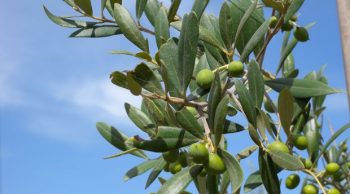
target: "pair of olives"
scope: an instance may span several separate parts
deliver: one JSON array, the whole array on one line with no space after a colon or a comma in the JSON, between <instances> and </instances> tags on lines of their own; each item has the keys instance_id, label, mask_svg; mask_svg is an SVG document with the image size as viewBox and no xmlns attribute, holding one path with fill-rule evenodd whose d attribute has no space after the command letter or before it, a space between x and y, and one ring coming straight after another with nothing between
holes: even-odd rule
<instances>
[{"instance_id":1,"label":"pair of olives","mask_svg":"<svg viewBox=\"0 0 350 194\"><path fill-rule=\"evenodd\" d=\"M294 36L297 40L301 42L306 42L308 39L309 41L309 36L308 32L306 28L297 26L294 32ZM292 18L282 25L281 29L284 31L290 31L293 29L294 25L294 23L297 19L296 15L295 17L294 15ZM274 28L277 24L278 23L278 19L276 16L272 16L270 19L270 28Z\"/></svg>"},{"instance_id":2,"label":"pair of olives","mask_svg":"<svg viewBox=\"0 0 350 194\"><path fill-rule=\"evenodd\" d=\"M165 171L169 171L173 174L175 174L181 171L183 167L186 167L187 165L187 154L184 152L178 153L180 152L176 149L177 150L171 150L163 153L162 155L164 159L167 163L165 167Z\"/></svg>"},{"instance_id":3,"label":"pair of olives","mask_svg":"<svg viewBox=\"0 0 350 194\"><path fill-rule=\"evenodd\" d=\"M292 174L288 176L285 182L286 187L289 189L295 189L298 185L300 182L300 177L296 174ZM311 184L306 184L308 185L304 185L302 189L302 194L318 194L318 189L315 185ZM332 189L327 190L327 194L341 194L339 190L335 188L330 188Z\"/></svg>"},{"instance_id":4,"label":"pair of olives","mask_svg":"<svg viewBox=\"0 0 350 194\"><path fill-rule=\"evenodd\" d=\"M201 143L197 143L191 145L188 151L189 156L192 158L193 162L197 163L198 164L202 164L205 166L204 171L203 169L205 175L205 173L216 174L220 174L226 171L226 169L225 165L223 161L219 155L215 153L209 153L209 152L205 145Z\"/></svg>"},{"instance_id":5,"label":"pair of olives","mask_svg":"<svg viewBox=\"0 0 350 194\"><path fill-rule=\"evenodd\" d=\"M196 78L196 82L198 86L204 89L206 89L210 88L215 76L213 71L212 71L208 69L203 69L197 74ZM238 61L234 61L230 63L229 63L227 67L228 75L232 77L238 77L243 75L244 71L244 66L242 62Z\"/></svg>"}]
</instances>

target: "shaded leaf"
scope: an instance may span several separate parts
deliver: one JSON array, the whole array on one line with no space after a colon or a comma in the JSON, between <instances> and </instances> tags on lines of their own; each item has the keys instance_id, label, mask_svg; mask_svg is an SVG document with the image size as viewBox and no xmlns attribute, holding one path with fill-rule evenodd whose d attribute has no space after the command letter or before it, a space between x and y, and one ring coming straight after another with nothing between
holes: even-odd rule
<instances>
[{"instance_id":1,"label":"shaded leaf","mask_svg":"<svg viewBox=\"0 0 350 194\"><path fill-rule=\"evenodd\" d=\"M233 41L233 36L232 32L233 26L233 22L232 20L236 18L233 18L230 9L231 9L229 4L226 2L224 2L221 8L220 13L219 19L220 29L220 33L223 40L225 42L226 48L231 48Z\"/></svg>"},{"instance_id":2,"label":"shaded leaf","mask_svg":"<svg viewBox=\"0 0 350 194\"><path fill-rule=\"evenodd\" d=\"M229 96L227 95L224 97L223 97L217 107L215 112L214 125L215 141L216 146L218 146L221 140L224 129L224 124L226 120L227 111L227 107L229 102Z\"/></svg>"},{"instance_id":3,"label":"shaded leaf","mask_svg":"<svg viewBox=\"0 0 350 194\"><path fill-rule=\"evenodd\" d=\"M148 178L146 184L145 189L147 189L154 181L159 175L166 165L166 163L164 159L159 157L158 162L153 169Z\"/></svg>"},{"instance_id":4,"label":"shaded leaf","mask_svg":"<svg viewBox=\"0 0 350 194\"><path fill-rule=\"evenodd\" d=\"M92 26L98 23L95 22L81 21L76 20L68 19L61 17L56 16L51 13L44 5L43 7L44 9L46 14L51 21L58 25L63 27L74 28L80 28Z\"/></svg>"},{"instance_id":5,"label":"shaded leaf","mask_svg":"<svg viewBox=\"0 0 350 194\"><path fill-rule=\"evenodd\" d=\"M246 129L241 125L237 123L232 122L228 120L225 120L223 132L224 134L231 133L241 132L242 131Z\"/></svg>"},{"instance_id":6,"label":"shaded leaf","mask_svg":"<svg viewBox=\"0 0 350 194\"><path fill-rule=\"evenodd\" d=\"M271 158L268 154L264 152L260 149L259 152L259 166L261 178L266 190L267 190L268 193L279 194L281 193L280 188L280 183L277 175L277 171L273 162Z\"/></svg>"},{"instance_id":7,"label":"shaded leaf","mask_svg":"<svg viewBox=\"0 0 350 194\"><path fill-rule=\"evenodd\" d=\"M138 65L137 65L134 71L130 72L131 75L134 80L143 88L151 92L159 94L163 94L164 93L161 85L159 80L157 78L154 73L146 64L142 63Z\"/></svg>"},{"instance_id":8,"label":"shaded leaf","mask_svg":"<svg viewBox=\"0 0 350 194\"><path fill-rule=\"evenodd\" d=\"M236 90L238 94L239 98L239 102L241 103L243 110L249 122L254 126L256 126L256 115L255 104L252 99L248 91L241 81L237 79L235 81Z\"/></svg>"},{"instance_id":9,"label":"shaded leaf","mask_svg":"<svg viewBox=\"0 0 350 194\"><path fill-rule=\"evenodd\" d=\"M209 99L208 100L208 124L210 129L213 129L214 127L214 121L217 107L220 102L220 101L222 98L222 89L220 77L219 73L215 73L215 77L210 89Z\"/></svg>"},{"instance_id":10,"label":"shaded leaf","mask_svg":"<svg viewBox=\"0 0 350 194\"><path fill-rule=\"evenodd\" d=\"M82 10L88 15L91 15L89 16L93 15L93 11L92 7L91 2L90 0L74 0L74 3Z\"/></svg>"},{"instance_id":11,"label":"shaded leaf","mask_svg":"<svg viewBox=\"0 0 350 194\"><path fill-rule=\"evenodd\" d=\"M236 155L236 159L238 160L239 163L239 161L248 157L256 150L257 150L258 146L254 145L249 147L248 147L240 152Z\"/></svg>"},{"instance_id":12,"label":"shaded leaf","mask_svg":"<svg viewBox=\"0 0 350 194\"><path fill-rule=\"evenodd\" d=\"M232 189L232 193L234 193L239 190L239 189L241 186L242 185L244 176L243 175L243 171L237 159L227 152L223 150L220 150L220 152L230 178Z\"/></svg>"},{"instance_id":13,"label":"shaded leaf","mask_svg":"<svg viewBox=\"0 0 350 194\"><path fill-rule=\"evenodd\" d=\"M142 51L137 53L133 53L128 51L122 50L114 50L110 53L115 54L119 54L132 56L148 62L153 63L154 63L151 56L146 52Z\"/></svg>"},{"instance_id":14,"label":"shaded leaf","mask_svg":"<svg viewBox=\"0 0 350 194\"><path fill-rule=\"evenodd\" d=\"M249 175L244 185L244 193L247 193L252 191L263 184L262 181L260 173L260 171L255 171L255 172Z\"/></svg>"},{"instance_id":15,"label":"shaded leaf","mask_svg":"<svg viewBox=\"0 0 350 194\"><path fill-rule=\"evenodd\" d=\"M267 7L270 7L276 10L281 13L285 12L284 11L283 1L282 3L282 1L268 0L262 0Z\"/></svg>"},{"instance_id":16,"label":"shaded leaf","mask_svg":"<svg viewBox=\"0 0 350 194\"><path fill-rule=\"evenodd\" d=\"M269 154L271 157L274 163L276 163L279 167L284 168L288 170L294 171L303 169L304 167L303 163L296 157L290 154L282 152L281 151L269 150Z\"/></svg>"},{"instance_id":17,"label":"shaded leaf","mask_svg":"<svg viewBox=\"0 0 350 194\"><path fill-rule=\"evenodd\" d=\"M123 88L128 89L127 81L126 76L126 75L121 72L117 71L116 71L112 73L111 72L110 78L112 83L118 86Z\"/></svg>"},{"instance_id":18,"label":"shaded leaf","mask_svg":"<svg viewBox=\"0 0 350 194\"><path fill-rule=\"evenodd\" d=\"M293 112L294 112L293 107L294 99L292 95L289 91L288 89L283 89L280 93L278 100L278 113L280 118L281 124L287 136L289 136L291 131L290 130L291 122L292 124Z\"/></svg>"},{"instance_id":19,"label":"shaded leaf","mask_svg":"<svg viewBox=\"0 0 350 194\"><path fill-rule=\"evenodd\" d=\"M72 33L69 37L80 38L98 38L111 36L121 34L121 32L118 26L108 25L104 26L95 26L84 28L82 28Z\"/></svg>"},{"instance_id":20,"label":"shaded leaf","mask_svg":"<svg viewBox=\"0 0 350 194\"><path fill-rule=\"evenodd\" d=\"M248 76L249 91L250 95L252 98L254 102L254 106L260 109L262 104L265 90L264 85L264 81L261 71L260 73L260 68L258 64L255 60L252 60L249 64L248 69L248 73L247 78Z\"/></svg>"},{"instance_id":21,"label":"shaded leaf","mask_svg":"<svg viewBox=\"0 0 350 194\"><path fill-rule=\"evenodd\" d=\"M171 5L169 9L168 16L168 21L171 22L173 21L175 16L176 16L178 9L181 3L181 0L173 0Z\"/></svg>"},{"instance_id":22,"label":"shaded leaf","mask_svg":"<svg viewBox=\"0 0 350 194\"><path fill-rule=\"evenodd\" d=\"M316 120L313 118L307 122L304 128L304 135L306 136L308 144L307 150L311 160L312 161L314 162L319 155L319 147L321 143L321 136L320 131L317 126L318 125Z\"/></svg>"},{"instance_id":23,"label":"shaded leaf","mask_svg":"<svg viewBox=\"0 0 350 194\"><path fill-rule=\"evenodd\" d=\"M99 121L96 125L96 127L100 134L111 144L115 147L123 151L124 151L134 148L131 146L126 144L125 141L129 138L115 128L104 123L100 122ZM143 153L144 152L140 150L132 153L134 155L143 158L147 159L147 156Z\"/></svg>"},{"instance_id":24,"label":"shaded leaf","mask_svg":"<svg viewBox=\"0 0 350 194\"><path fill-rule=\"evenodd\" d=\"M203 136L203 131L204 131L202 126L200 126L197 120L192 114L192 113L185 108L181 109L181 110L176 112L176 119L179 124L187 131L193 135L201 139L204 135Z\"/></svg>"},{"instance_id":25,"label":"shaded leaf","mask_svg":"<svg viewBox=\"0 0 350 194\"><path fill-rule=\"evenodd\" d=\"M136 0L136 15L137 19L140 19L145 9L147 2L147 0Z\"/></svg>"},{"instance_id":26,"label":"shaded leaf","mask_svg":"<svg viewBox=\"0 0 350 194\"><path fill-rule=\"evenodd\" d=\"M270 21L268 20L266 20L257 30L252 36L250 40L249 40L244 48L243 52L242 52L240 60L243 61L245 61L249 56L249 55L258 45L264 38L266 33L268 32L269 28Z\"/></svg>"},{"instance_id":27,"label":"shaded leaf","mask_svg":"<svg viewBox=\"0 0 350 194\"><path fill-rule=\"evenodd\" d=\"M131 73L129 71L126 76L126 80L127 82L128 88L133 95L137 96L141 94L142 89L140 85L135 81Z\"/></svg>"},{"instance_id":28,"label":"shaded leaf","mask_svg":"<svg viewBox=\"0 0 350 194\"><path fill-rule=\"evenodd\" d=\"M158 132L155 139L149 140L138 140L134 142L134 146L140 149L156 152L163 152L171 150L180 148L194 143L198 141L199 139L192 135L188 132L182 129L174 127L163 126L159 126L161 127L158 127Z\"/></svg>"},{"instance_id":29,"label":"shaded leaf","mask_svg":"<svg viewBox=\"0 0 350 194\"><path fill-rule=\"evenodd\" d=\"M142 174L155 167L158 163L158 161L162 158L157 158L159 159L149 160L145 161L138 165L132 168L128 171L127 172L124 177L124 181L127 181L133 178Z\"/></svg>"},{"instance_id":30,"label":"shaded leaf","mask_svg":"<svg viewBox=\"0 0 350 194\"><path fill-rule=\"evenodd\" d=\"M190 14L184 16L183 21L182 27L179 39L178 50L178 61L177 72L180 77L180 84L182 96L185 96L188 84L191 80L194 68L197 51L197 47L199 31L199 25L197 17L195 13L191 12Z\"/></svg>"}]
</instances>

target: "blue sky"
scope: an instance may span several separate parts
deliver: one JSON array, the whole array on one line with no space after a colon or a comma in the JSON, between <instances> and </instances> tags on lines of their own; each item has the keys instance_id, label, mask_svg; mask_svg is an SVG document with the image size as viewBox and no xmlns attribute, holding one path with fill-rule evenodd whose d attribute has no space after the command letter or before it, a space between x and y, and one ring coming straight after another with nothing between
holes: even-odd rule
<instances>
[{"instance_id":1,"label":"blue sky","mask_svg":"<svg viewBox=\"0 0 350 194\"><path fill-rule=\"evenodd\" d=\"M72 14L71 10L61 1L20 1L2 0L0 8L0 86L0 113L1 145L0 157L1 161L1 194L91 194L102 193L106 194L119 193L127 194L142 193L147 176L141 176L124 184L123 175L128 169L142 161L131 156L110 160L101 159L117 151L101 138L95 128L96 121L104 121L113 125L128 135L138 134L136 127L128 120L123 107L124 101L139 106L139 98L133 96L127 91L113 86L109 81L108 76L114 70L131 69L137 61L131 57L111 55L110 50L124 50L137 51L137 49L120 36L101 39L76 39L66 38L73 30L61 28L51 23L46 17L42 8L44 3L52 12L63 15ZM303 75L312 70L318 70L323 64L327 64L326 72L331 86L345 90L345 82L335 1L327 1L307 0L301 11L300 24L304 25L316 21L317 25L311 29L310 36L311 40L305 44L299 44L295 52L296 66L301 68ZM345 93L329 96L326 102L328 108L325 115L325 126L331 124L336 129L349 121L348 105ZM253 142L246 141L247 134L243 133L235 136L229 135L231 152L236 153ZM265 63L268 69L274 67L279 54L280 36L269 47ZM255 157L242 161L246 176L257 168ZM220 4L211 1L208 11L216 14ZM158 182L149 188L146 192L156 191L159 186ZM183 10L188 10L192 1L184 1ZM329 130L324 127L324 135L329 138ZM344 139L350 136L347 132L340 139ZM133 1L126 4L133 9ZM293 193L284 189L283 193Z\"/></svg>"}]
</instances>

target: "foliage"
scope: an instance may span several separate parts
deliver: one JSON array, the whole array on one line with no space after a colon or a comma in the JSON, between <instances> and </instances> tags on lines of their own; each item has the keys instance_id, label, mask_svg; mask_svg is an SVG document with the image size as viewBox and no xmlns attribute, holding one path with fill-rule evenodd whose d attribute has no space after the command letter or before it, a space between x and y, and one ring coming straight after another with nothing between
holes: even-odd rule
<instances>
[{"instance_id":1,"label":"foliage","mask_svg":"<svg viewBox=\"0 0 350 194\"><path fill-rule=\"evenodd\" d=\"M157 194L189 193L184 190L193 181L200 194L228 193L229 184L233 193L249 192L263 185L267 192L275 194L281 193L279 172L287 170L303 172L309 176L303 180L304 190L320 190L325 193L328 189L347 193L350 187L348 140L336 145L333 141L350 128L350 124L346 124L326 141L321 132L325 97L339 91L329 86L322 69L317 72L312 72L303 78L298 77L299 72L294 63L293 50L299 42L306 42L309 38L308 31L313 24L302 26L298 24L296 15L305 0L239 0L223 1L219 16L209 15L205 11L210 0L195 0L191 11L183 16L177 15L182 0L172 0L169 8L157 0L136 0L136 18L126 9L121 0L101 0L101 17L96 16L96 11L89 0L64 0L71 8L90 20L84 21L74 17L57 17L44 7L47 16L57 25L77 29L69 36L93 38L122 35L138 48L141 52L113 51L114 54L124 54L133 56L142 61L132 70L112 72L110 76L112 83L128 90L133 94L142 97L142 107L135 107L129 104L125 104L127 115L148 138L144 139L137 135L129 138L116 128L103 123L97 123L97 129L106 140L122 152L109 157L114 158L127 154L131 154L145 160L141 164L129 170L125 176L125 181L151 170L146 184L146 188L158 178L162 185ZM276 72L270 72L262 67L267 46L277 33L284 33L279 62L275 67ZM238 135L242 131L248 132L253 145L234 155L226 148L230 140L228 134ZM247 181L243 183L244 177L240 162L251 155L257 149L259 170L247 176ZM287 188L295 188L300 179L294 174L288 179ZM244 127L232 119L237 114L246 118L248 126ZM339 168L333 168L331 175L320 166L326 163L336 164ZM154 36L157 49L151 50L148 35ZM162 155L151 160L147 155L148 150ZM175 174L167 180L160 177L163 171ZM146 18L153 29L148 29L141 24L142 18ZM264 11L272 11L272 18L264 18ZM279 95L277 105L270 96L274 93ZM308 158L302 158L303 149L307 150ZM190 155L186 152L191 144Z\"/></svg>"}]
</instances>

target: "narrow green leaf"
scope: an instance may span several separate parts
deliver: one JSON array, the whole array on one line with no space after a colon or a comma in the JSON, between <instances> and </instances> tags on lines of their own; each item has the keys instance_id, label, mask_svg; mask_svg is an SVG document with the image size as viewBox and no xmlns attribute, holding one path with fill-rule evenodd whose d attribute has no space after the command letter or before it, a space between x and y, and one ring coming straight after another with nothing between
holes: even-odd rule
<instances>
[{"instance_id":1,"label":"narrow green leaf","mask_svg":"<svg viewBox=\"0 0 350 194\"><path fill-rule=\"evenodd\" d=\"M162 171L166 165L166 162L162 157L158 159L158 162L153 169L148 178L146 184L145 189L147 189L154 181L159 175Z\"/></svg>"},{"instance_id":2,"label":"narrow green leaf","mask_svg":"<svg viewBox=\"0 0 350 194\"><path fill-rule=\"evenodd\" d=\"M109 13L113 18L114 16L114 4L118 3L118 4L122 5L122 0L107 0L106 3L106 5L105 5Z\"/></svg>"},{"instance_id":3,"label":"narrow green leaf","mask_svg":"<svg viewBox=\"0 0 350 194\"><path fill-rule=\"evenodd\" d=\"M176 194L180 193L185 190L185 189L190 183L201 171L203 167L201 166L195 165L197 166L190 167L183 170L176 174L171 178L165 182L162 186L157 192L157 194Z\"/></svg>"},{"instance_id":4,"label":"narrow green leaf","mask_svg":"<svg viewBox=\"0 0 350 194\"><path fill-rule=\"evenodd\" d=\"M253 153L254 153L255 150L257 150L258 146L254 145L249 147L248 147L240 152L235 156L238 162L241 160L242 160L248 157Z\"/></svg>"},{"instance_id":5,"label":"narrow green leaf","mask_svg":"<svg viewBox=\"0 0 350 194\"><path fill-rule=\"evenodd\" d=\"M244 185L244 193L248 193L252 191L263 184L262 181L260 173L260 171L255 171L255 172L249 175Z\"/></svg>"},{"instance_id":6,"label":"narrow green leaf","mask_svg":"<svg viewBox=\"0 0 350 194\"><path fill-rule=\"evenodd\" d=\"M244 13L242 17L239 21L239 25L238 25L236 33L234 39L234 43L236 43L238 39L239 35L240 35L243 28L246 23L255 10L258 2L258 0L254 0L252 4L249 7Z\"/></svg>"},{"instance_id":7,"label":"narrow green leaf","mask_svg":"<svg viewBox=\"0 0 350 194\"><path fill-rule=\"evenodd\" d=\"M237 41L234 42L235 46L239 52L240 53L242 53L244 49L248 42L259 27L265 20L264 21L264 16L260 9L255 9L255 11L251 14L249 18L246 22L238 36ZM233 30L232 28L233 37L236 37L237 32L239 24L243 17L243 16L247 11L252 4L252 2L250 1L231 1L232 5L231 8L231 12L232 16L234 19L232 20Z\"/></svg>"},{"instance_id":8,"label":"narrow green leaf","mask_svg":"<svg viewBox=\"0 0 350 194\"><path fill-rule=\"evenodd\" d=\"M230 9L231 9L229 4L226 2L224 2L221 8L219 17L220 31L221 36L224 42L225 42L226 48L230 49L233 43L233 34L232 32L233 28L233 24L232 20L236 18L233 18Z\"/></svg>"},{"instance_id":9,"label":"narrow green leaf","mask_svg":"<svg viewBox=\"0 0 350 194\"><path fill-rule=\"evenodd\" d=\"M215 115L217 107L220 102L222 98L222 89L220 77L219 73L215 73L215 77L210 89L209 99L208 100L208 124L210 129L213 129L214 127L214 123Z\"/></svg>"},{"instance_id":10,"label":"narrow green leaf","mask_svg":"<svg viewBox=\"0 0 350 194\"><path fill-rule=\"evenodd\" d=\"M233 133L241 132L242 131L246 129L241 125L237 123L232 122L228 120L225 120L223 132L224 134Z\"/></svg>"},{"instance_id":11,"label":"narrow green leaf","mask_svg":"<svg viewBox=\"0 0 350 194\"><path fill-rule=\"evenodd\" d=\"M72 7L76 7L74 0L63 0L64 2L68 4L68 5Z\"/></svg>"},{"instance_id":12,"label":"narrow green leaf","mask_svg":"<svg viewBox=\"0 0 350 194\"><path fill-rule=\"evenodd\" d=\"M96 125L96 127L100 134L111 144L115 147L123 151L124 151L134 148L131 146L126 144L125 141L129 138L115 128L104 123L100 122L99 121ZM147 156L143 153L144 152L140 150L132 153L134 155L143 158L147 159Z\"/></svg>"},{"instance_id":13,"label":"narrow green leaf","mask_svg":"<svg viewBox=\"0 0 350 194\"><path fill-rule=\"evenodd\" d=\"M224 129L224 126L226 118L227 112L227 108L229 101L229 96L227 95L224 97L223 97L217 107L215 112L214 125L215 141L215 145L218 146L221 140Z\"/></svg>"},{"instance_id":14,"label":"narrow green leaf","mask_svg":"<svg viewBox=\"0 0 350 194\"><path fill-rule=\"evenodd\" d=\"M51 21L58 25L63 27L74 28L80 28L89 27L94 25L98 23L94 22L78 21L76 20L68 19L61 17L56 16L49 11L44 5L43 7L44 9L46 14Z\"/></svg>"},{"instance_id":15,"label":"narrow green leaf","mask_svg":"<svg viewBox=\"0 0 350 194\"><path fill-rule=\"evenodd\" d=\"M219 180L217 179L219 179L217 175L212 174L208 174L206 178L206 185L208 194L217 194L219 193L218 188L218 184Z\"/></svg>"},{"instance_id":16,"label":"narrow green leaf","mask_svg":"<svg viewBox=\"0 0 350 194\"><path fill-rule=\"evenodd\" d=\"M240 80L236 79L235 82L236 90L238 94L239 98L240 99L238 99L242 106L244 112L249 122L254 126L256 126L256 115L255 104L252 99L247 89Z\"/></svg>"},{"instance_id":17,"label":"narrow green leaf","mask_svg":"<svg viewBox=\"0 0 350 194\"><path fill-rule=\"evenodd\" d=\"M304 167L303 163L296 157L290 154L278 151L270 150L268 152L274 163L276 163L279 167L284 168L288 170L294 171L303 169Z\"/></svg>"},{"instance_id":18,"label":"narrow green leaf","mask_svg":"<svg viewBox=\"0 0 350 194\"><path fill-rule=\"evenodd\" d=\"M178 97L182 96L181 95L180 80L180 76L177 71L178 67L178 51L177 53L178 47L176 43L175 43L173 39L169 39L167 43L166 43L161 47L159 51L161 60L165 69L166 74L167 74L165 82L168 83L167 88L171 96Z\"/></svg>"},{"instance_id":19,"label":"narrow green leaf","mask_svg":"<svg viewBox=\"0 0 350 194\"><path fill-rule=\"evenodd\" d=\"M160 9L161 6L159 2L157 1L159 0L148 0L145 8L145 13L148 19L153 26L155 25L155 21L157 14Z\"/></svg>"},{"instance_id":20,"label":"narrow green leaf","mask_svg":"<svg viewBox=\"0 0 350 194\"><path fill-rule=\"evenodd\" d=\"M317 120L316 120L313 118L307 122L304 128L304 134L306 137L308 141L308 145L307 150L311 160L312 161L314 162L319 156L319 151L321 142L321 138L320 129L316 126L318 125Z\"/></svg>"},{"instance_id":21,"label":"narrow green leaf","mask_svg":"<svg viewBox=\"0 0 350 194\"><path fill-rule=\"evenodd\" d=\"M187 131L193 135L201 139L202 139L204 135L203 134L204 129L203 128L198 122L196 118L192 115L192 113L185 108L184 108L179 111L176 112L176 119L179 124Z\"/></svg>"},{"instance_id":22,"label":"narrow green leaf","mask_svg":"<svg viewBox=\"0 0 350 194\"><path fill-rule=\"evenodd\" d=\"M147 2L147 0L136 0L136 16L138 20L140 19L145 9Z\"/></svg>"},{"instance_id":23,"label":"narrow green leaf","mask_svg":"<svg viewBox=\"0 0 350 194\"><path fill-rule=\"evenodd\" d=\"M206 43L210 44L212 46L217 48L221 51L225 53L227 53L227 52L223 45L221 41L216 38L215 35L212 34L210 30L204 27L200 26L199 29L199 39L205 42Z\"/></svg>"},{"instance_id":24,"label":"narrow green leaf","mask_svg":"<svg viewBox=\"0 0 350 194\"><path fill-rule=\"evenodd\" d=\"M230 178L232 189L232 193L234 193L239 190L243 182L244 174L243 176L243 171L239 163L235 157L234 157L229 153L223 150L220 150L220 152Z\"/></svg>"},{"instance_id":25,"label":"narrow green leaf","mask_svg":"<svg viewBox=\"0 0 350 194\"><path fill-rule=\"evenodd\" d=\"M303 79L284 78L280 78L278 79L265 81L265 84L272 88L274 90L278 92L281 92L284 88L288 88L293 96L299 98L306 98L311 97L322 96L335 93L339 93L341 91L332 88L325 84L319 81Z\"/></svg>"},{"instance_id":26,"label":"narrow green leaf","mask_svg":"<svg viewBox=\"0 0 350 194\"><path fill-rule=\"evenodd\" d=\"M127 55L132 56L138 58L147 62L153 63L153 59L152 58L149 54L149 53L142 51L137 53L133 53L128 51L120 50L114 50L110 53L115 54Z\"/></svg>"},{"instance_id":27,"label":"narrow green leaf","mask_svg":"<svg viewBox=\"0 0 350 194\"><path fill-rule=\"evenodd\" d=\"M177 71L178 75L181 75L180 80L180 84L182 96L185 96L188 84L191 80L194 68L197 51L197 47L199 31L199 25L197 17L195 13L191 12L190 14L184 16L183 21L182 27L179 40L178 51L178 61L179 65L177 67Z\"/></svg>"},{"instance_id":28,"label":"narrow green leaf","mask_svg":"<svg viewBox=\"0 0 350 194\"><path fill-rule=\"evenodd\" d=\"M81 10L88 15L91 15L89 16L93 15L93 11L92 7L91 2L90 0L74 0L74 2Z\"/></svg>"},{"instance_id":29,"label":"narrow green leaf","mask_svg":"<svg viewBox=\"0 0 350 194\"><path fill-rule=\"evenodd\" d=\"M168 21L170 22L174 21L174 17L176 16L178 9L181 3L181 0L173 0L171 5L169 9L168 16Z\"/></svg>"},{"instance_id":30,"label":"narrow green leaf","mask_svg":"<svg viewBox=\"0 0 350 194\"><path fill-rule=\"evenodd\" d=\"M155 167L158 163L158 161L162 158L157 158L159 159L149 160L148 160L132 168L128 171L127 172L124 177L124 181L127 181L133 178L142 174Z\"/></svg>"},{"instance_id":31,"label":"narrow green leaf","mask_svg":"<svg viewBox=\"0 0 350 194\"><path fill-rule=\"evenodd\" d=\"M142 50L146 52L149 52L148 43L146 39L143 36L141 32L138 28L135 22L130 14L128 10L121 5L116 3L115 5L114 3L114 17L116 21L116 22L127 39L129 40Z\"/></svg>"},{"instance_id":32,"label":"narrow green leaf","mask_svg":"<svg viewBox=\"0 0 350 194\"><path fill-rule=\"evenodd\" d=\"M192 11L195 12L198 18L202 18L201 17L206 7L209 2L209 0L195 0L195 1L192 7Z\"/></svg>"},{"instance_id":33,"label":"narrow green leaf","mask_svg":"<svg viewBox=\"0 0 350 194\"><path fill-rule=\"evenodd\" d=\"M287 136L289 136L291 131L290 132L290 127L292 122L293 114L294 110L293 109L294 107L293 102L294 104L294 99L290 91L286 88L281 91L278 100L278 112L281 122L283 128Z\"/></svg>"},{"instance_id":34,"label":"narrow green leaf","mask_svg":"<svg viewBox=\"0 0 350 194\"><path fill-rule=\"evenodd\" d=\"M145 132L151 137L153 137L155 134L155 129L156 127L152 120L142 111L131 105L127 103L124 104L124 105L129 118L133 121L136 126Z\"/></svg>"},{"instance_id":35,"label":"narrow green leaf","mask_svg":"<svg viewBox=\"0 0 350 194\"><path fill-rule=\"evenodd\" d=\"M156 152L163 152L184 147L199 141L199 139L192 135L188 132L182 129L174 127L163 126L159 126L161 127L158 127L158 132L156 138L155 138L151 140L138 140L134 142L134 146L140 149Z\"/></svg>"},{"instance_id":36,"label":"narrow green leaf","mask_svg":"<svg viewBox=\"0 0 350 194\"><path fill-rule=\"evenodd\" d=\"M69 37L78 38L98 38L105 37L122 34L118 26L108 25L104 25L106 26L94 26L90 27L82 28L72 33Z\"/></svg>"},{"instance_id":37,"label":"narrow green leaf","mask_svg":"<svg viewBox=\"0 0 350 194\"><path fill-rule=\"evenodd\" d=\"M297 12L303 4L305 0L293 0L289 7L288 8L288 9L284 18L284 23L285 23L291 19L291 17L293 17Z\"/></svg>"},{"instance_id":38,"label":"narrow green leaf","mask_svg":"<svg viewBox=\"0 0 350 194\"><path fill-rule=\"evenodd\" d=\"M348 123L342 127L331 136L322 148L321 151L321 153L325 153L330 145L342 134L345 132L346 132L346 130L350 129L350 123ZM315 159L315 161L319 161L317 160L322 156L320 155Z\"/></svg>"},{"instance_id":39,"label":"narrow green leaf","mask_svg":"<svg viewBox=\"0 0 350 194\"><path fill-rule=\"evenodd\" d=\"M155 24L156 42L159 49L163 43L167 42L170 36L169 31L169 24L167 16L167 13L164 7L162 7L158 12L157 16L155 20Z\"/></svg>"},{"instance_id":40,"label":"narrow green leaf","mask_svg":"<svg viewBox=\"0 0 350 194\"><path fill-rule=\"evenodd\" d=\"M266 153L261 150L259 150L259 165L260 173L262 180L263 183L268 193L279 194L281 193L280 188L280 183L277 175L277 171L273 162L270 156Z\"/></svg>"},{"instance_id":41,"label":"narrow green leaf","mask_svg":"<svg viewBox=\"0 0 350 194\"><path fill-rule=\"evenodd\" d=\"M220 194L227 194L227 190L230 183L230 178L228 172L226 171L222 176L221 182L220 185Z\"/></svg>"},{"instance_id":42,"label":"narrow green leaf","mask_svg":"<svg viewBox=\"0 0 350 194\"><path fill-rule=\"evenodd\" d=\"M246 45L241 55L240 61L245 61L250 54L264 38L266 33L267 33L269 29L269 25L270 21L268 20L266 20L257 30L253 35Z\"/></svg>"},{"instance_id":43,"label":"narrow green leaf","mask_svg":"<svg viewBox=\"0 0 350 194\"><path fill-rule=\"evenodd\" d=\"M259 110L260 109L262 104L265 90L264 89L264 80L258 64L255 60L253 60L249 63L248 70L248 76L247 74L249 87L249 92L254 102L255 108L256 106Z\"/></svg>"},{"instance_id":44,"label":"narrow green leaf","mask_svg":"<svg viewBox=\"0 0 350 194\"><path fill-rule=\"evenodd\" d=\"M138 148L132 148L130 149L119 153L103 158L106 159L110 159L118 157L124 155L132 153L139 150Z\"/></svg>"}]
</instances>

